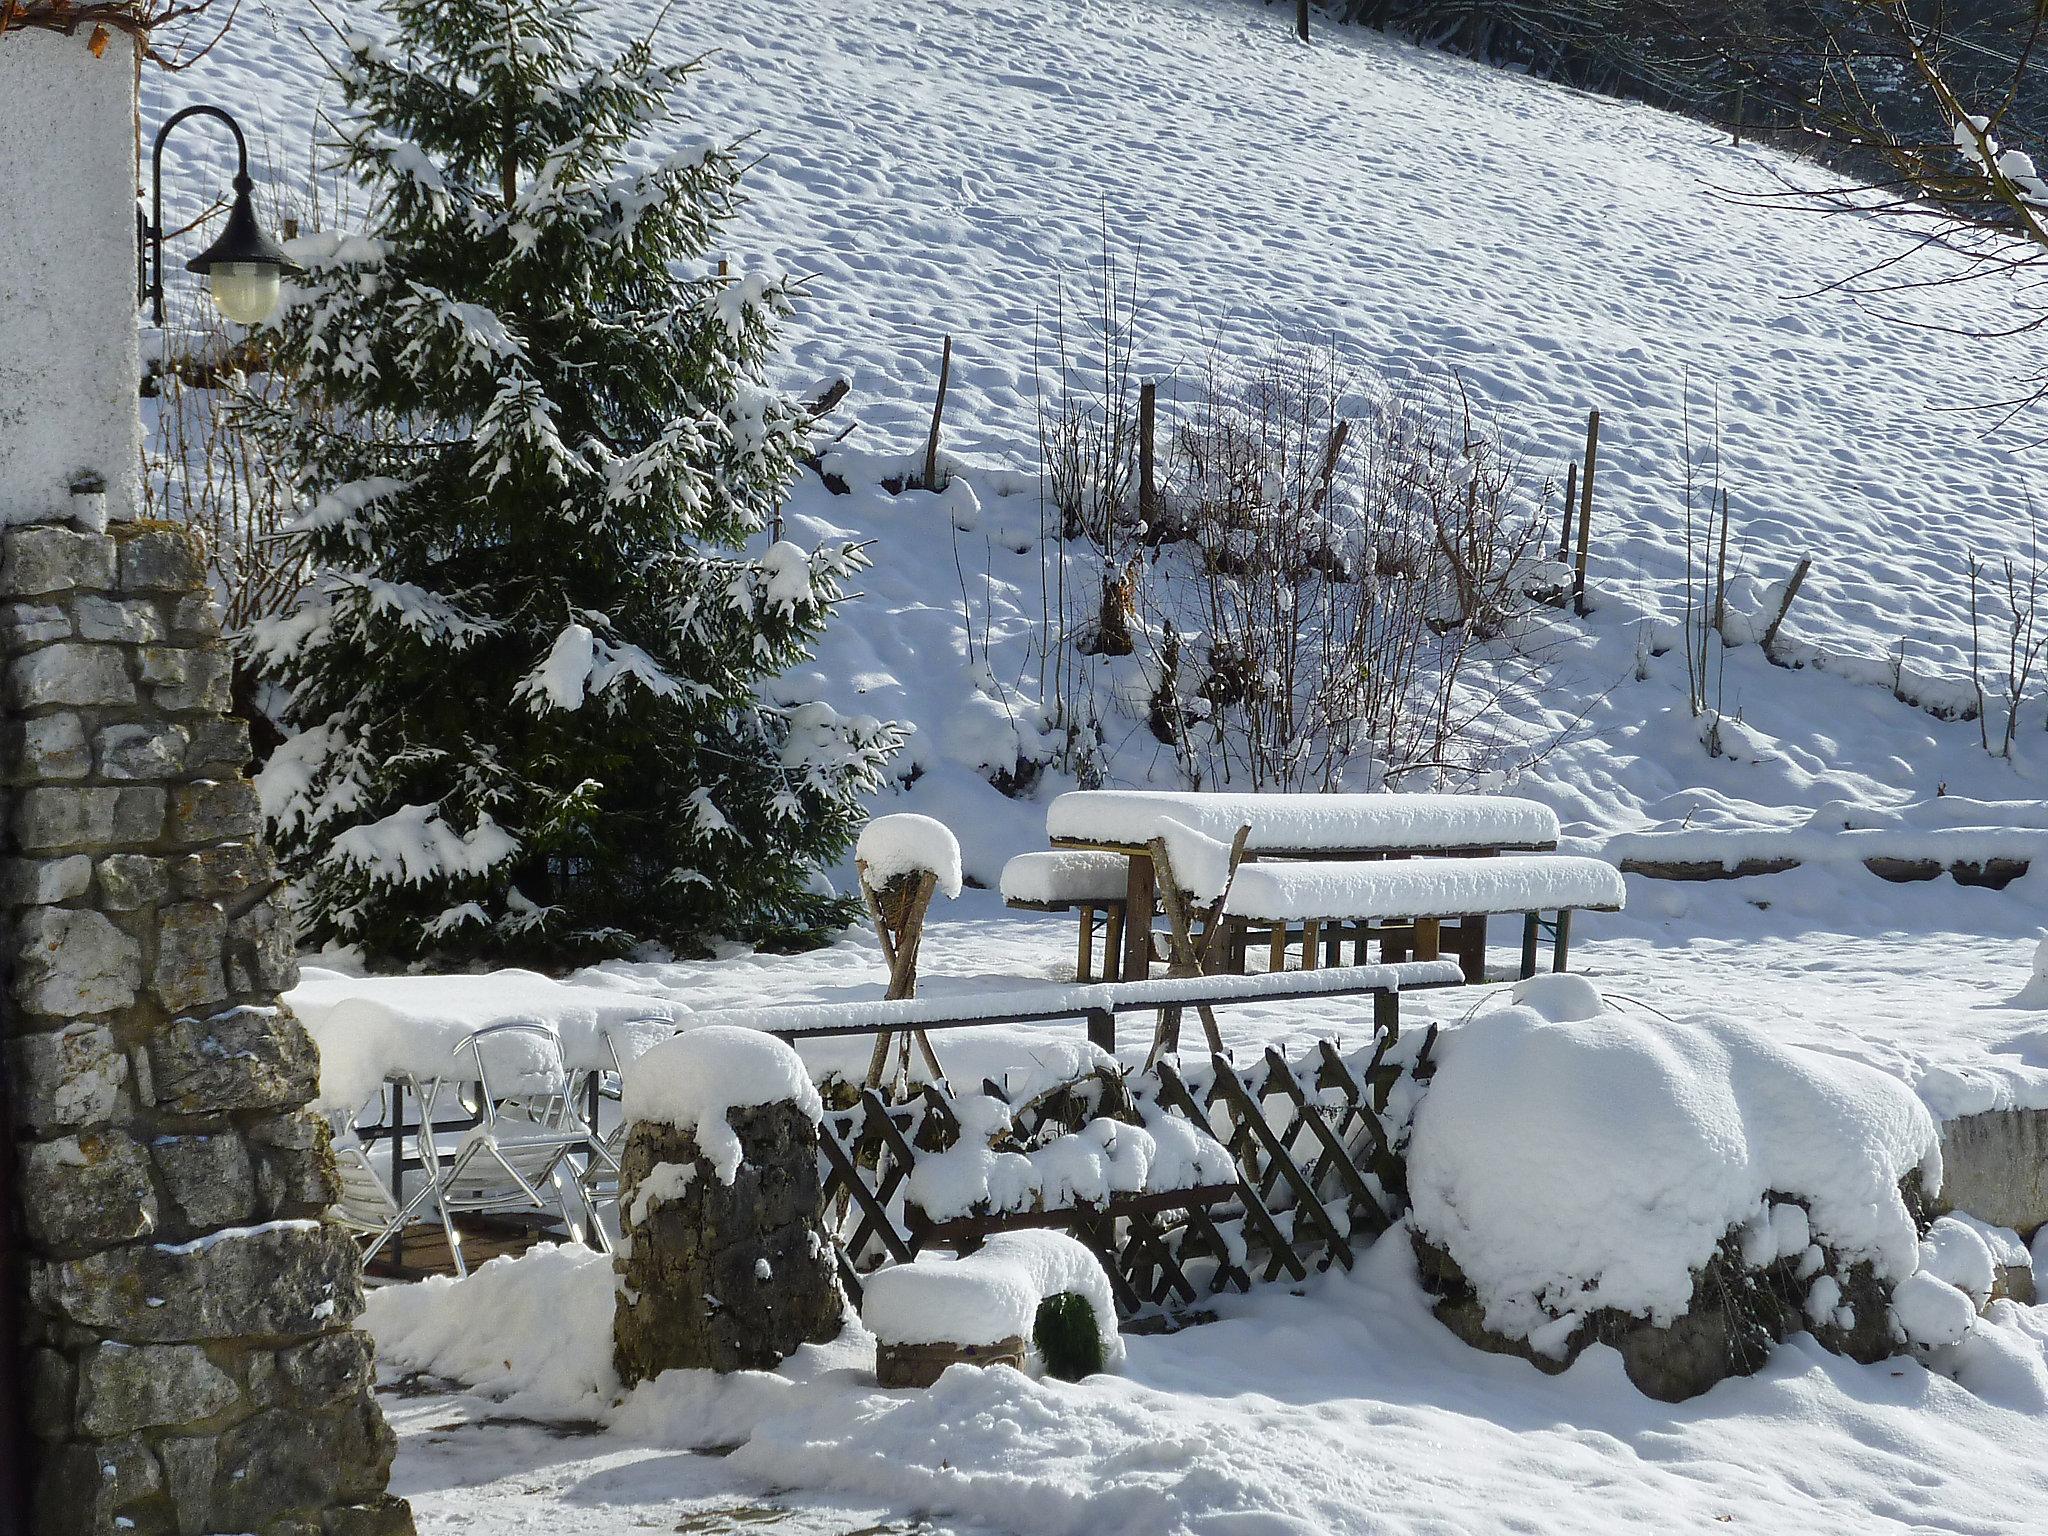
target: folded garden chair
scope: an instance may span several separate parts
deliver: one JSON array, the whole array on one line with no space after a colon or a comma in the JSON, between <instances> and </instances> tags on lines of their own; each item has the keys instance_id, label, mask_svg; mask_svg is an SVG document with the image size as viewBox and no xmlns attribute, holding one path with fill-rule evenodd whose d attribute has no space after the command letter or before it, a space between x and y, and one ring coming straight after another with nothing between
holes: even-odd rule
<instances>
[{"instance_id":1,"label":"folded garden chair","mask_svg":"<svg viewBox=\"0 0 2048 1536\"><path fill-rule=\"evenodd\" d=\"M457 1067L424 1088L418 1145L426 1176L391 1225L394 1231L429 1201L437 1207L448 1235L451 1260L458 1274L467 1275L455 1219L463 1215L556 1210L571 1236L608 1252L611 1243L578 1181L570 1155L590 1148L591 1132L574 1107L557 1034L539 1022L510 1022L479 1029L456 1047ZM450 1148L441 1145L434 1126L435 1112L452 1093L480 1118ZM572 1211L568 1188L578 1183L577 1211ZM385 1239L381 1237L364 1256L372 1257Z\"/></svg>"}]
</instances>

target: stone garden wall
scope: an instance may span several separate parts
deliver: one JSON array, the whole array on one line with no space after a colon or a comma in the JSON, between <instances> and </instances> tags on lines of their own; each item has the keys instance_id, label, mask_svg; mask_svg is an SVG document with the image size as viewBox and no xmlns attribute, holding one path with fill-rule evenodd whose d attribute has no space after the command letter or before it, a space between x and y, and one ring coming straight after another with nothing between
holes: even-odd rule
<instances>
[{"instance_id":1,"label":"stone garden wall","mask_svg":"<svg viewBox=\"0 0 2048 1536\"><path fill-rule=\"evenodd\" d=\"M109 535L45 523L0 533L0 650L5 660L0 762L7 798L0 890L0 958L8 972L5 1058L28 1301L20 1366L29 1396L35 1528L49 1535L197 1536L222 1531L278 1536L381 1536L412 1531L409 1507L385 1494L393 1440L370 1391L370 1343L351 1327L363 1304L356 1251L346 1233L320 1219L335 1190L326 1127L307 1110L318 1066L310 1039L277 998L296 978L294 954L246 765L247 730L228 714L229 668L195 538L178 527L118 523Z\"/></svg>"}]
</instances>

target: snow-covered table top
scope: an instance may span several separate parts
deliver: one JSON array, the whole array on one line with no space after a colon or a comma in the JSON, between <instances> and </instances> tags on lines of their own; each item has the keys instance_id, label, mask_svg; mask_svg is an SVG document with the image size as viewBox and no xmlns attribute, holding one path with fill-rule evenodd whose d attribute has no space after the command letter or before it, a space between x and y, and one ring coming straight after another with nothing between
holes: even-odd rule
<instances>
[{"instance_id":1,"label":"snow-covered table top","mask_svg":"<svg viewBox=\"0 0 2048 1536\"><path fill-rule=\"evenodd\" d=\"M561 1042L561 1064L572 1070L608 1070L614 1066L613 1050L628 1060L674 1032L675 1023L691 1011L672 999L594 986L565 984L531 971L509 969L479 975L357 976L306 966L299 985L283 998L312 1035L321 1055L319 1109L351 1111L366 1103L391 1075L457 1076L471 1057L457 1055L463 1042L482 1028L505 1023L539 1023L555 1031ZM502 1049L514 1054L532 1049L533 1036L523 1045L508 1036ZM539 1064L508 1060L508 1070L519 1071Z\"/></svg>"},{"instance_id":2,"label":"snow-covered table top","mask_svg":"<svg viewBox=\"0 0 2048 1536\"><path fill-rule=\"evenodd\" d=\"M1521 913L1562 909L1622 910L1626 896L1623 878L1613 866L1593 858L1549 855L1523 855L1494 858L1423 858L1375 862L1336 861L1245 864L1238 870L1223 907L1226 914L1256 921L1292 921L1321 918L1409 918Z\"/></svg>"},{"instance_id":3,"label":"snow-covered table top","mask_svg":"<svg viewBox=\"0 0 2048 1536\"><path fill-rule=\"evenodd\" d=\"M1253 854L1376 852L1484 849L1547 850L1556 847L1560 828L1554 812L1538 802L1513 797L1436 794L1284 794L1093 790L1062 793L1047 810L1047 830L1054 842L1138 849L1174 822L1221 842L1229 843L1241 826L1252 828L1246 849Z\"/></svg>"}]
</instances>

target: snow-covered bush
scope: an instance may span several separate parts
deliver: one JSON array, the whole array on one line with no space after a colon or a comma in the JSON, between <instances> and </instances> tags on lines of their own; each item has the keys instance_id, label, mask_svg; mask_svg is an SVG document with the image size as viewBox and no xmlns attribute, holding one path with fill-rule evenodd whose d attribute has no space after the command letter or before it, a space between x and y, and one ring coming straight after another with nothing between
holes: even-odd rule
<instances>
[{"instance_id":1,"label":"snow-covered bush","mask_svg":"<svg viewBox=\"0 0 2048 1536\"><path fill-rule=\"evenodd\" d=\"M1803 1328L1834 1350L1871 1361L1907 1344L1955 1343L1976 1309L1954 1282L1980 1283L1965 1240L1941 1228L1923 1248L1924 1205L1941 1183L1939 1140L1929 1112L1903 1083L1862 1063L1785 1046L1740 1021L1710 1017L1678 1022L1613 1013L1583 979L1558 977L1522 984L1513 1003L1445 1035L1434 1080L1417 1108L1407 1157L1414 1239L1442 1318L1469 1341L1559 1367L1593 1341L1614 1344L1641 1389L1666 1399L1691 1395L1727 1375L1758 1369L1775 1341Z\"/></svg>"},{"instance_id":2,"label":"snow-covered bush","mask_svg":"<svg viewBox=\"0 0 2048 1536\"><path fill-rule=\"evenodd\" d=\"M737 198L738 156L698 142L640 165L633 144L681 140L673 103L691 68L658 61L647 38L606 63L590 57L591 12L572 0L390 1L391 40L349 30L339 47L340 163L371 195L371 228L303 246L309 273L264 341L293 384L283 402L250 397L244 417L300 506L284 551L313 572L292 610L253 632L251 655L288 694L291 738L267 764L260 787L313 940L355 942L376 957L623 954L645 940L690 947L715 934L760 938L813 931L852 915L819 874L842 855L899 733L817 703L771 709L756 686L803 660L863 556L854 543L767 544L764 533L805 451L810 417L765 380L793 287L779 277L713 271L708 251Z\"/></svg>"}]
</instances>

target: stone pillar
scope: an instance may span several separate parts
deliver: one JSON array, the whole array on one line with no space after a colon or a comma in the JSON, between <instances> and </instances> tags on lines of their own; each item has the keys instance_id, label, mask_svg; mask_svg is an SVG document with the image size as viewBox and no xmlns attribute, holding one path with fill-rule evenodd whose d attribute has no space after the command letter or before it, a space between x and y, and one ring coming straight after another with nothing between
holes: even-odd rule
<instances>
[{"instance_id":1,"label":"stone pillar","mask_svg":"<svg viewBox=\"0 0 2048 1536\"><path fill-rule=\"evenodd\" d=\"M615 1362L622 1381L629 1386L671 1369L706 1368L724 1372L773 1368L805 1342L827 1342L838 1335L844 1308L832 1245L821 1226L817 1131L812 1115L796 1102L730 1108L725 1121L739 1141L740 1160L728 1183L690 1130L651 1120L632 1124L624 1153L619 1206L624 1237L618 1261L623 1287L615 1309Z\"/></svg>"},{"instance_id":2,"label":"stone pillar","mask_svg":"<svg viewBox=\"0 0 2048 1536\"><path fill-rule=\"evenodd\" d=\"M316 1087L317 1059L309 1037L278 1000L297 972L246 763L247 728L228 714L229 668L196 537L178 527L118 522L110 534L44 524L0 533L0 777L8 787L0 891L0 957L8 976L5 1058L28 1289L21 1363L37 1445L32 1475L36 1528L49 1536L205 1536L389 1536L412 1531L409 1507L385 1494L394 1441L370 1390L370 1342L350 1327L363 1306L357 1253L347 1234L321 1218L337 1192L325 1125L305 1108Z\"/></svg>"}]
</instances>

